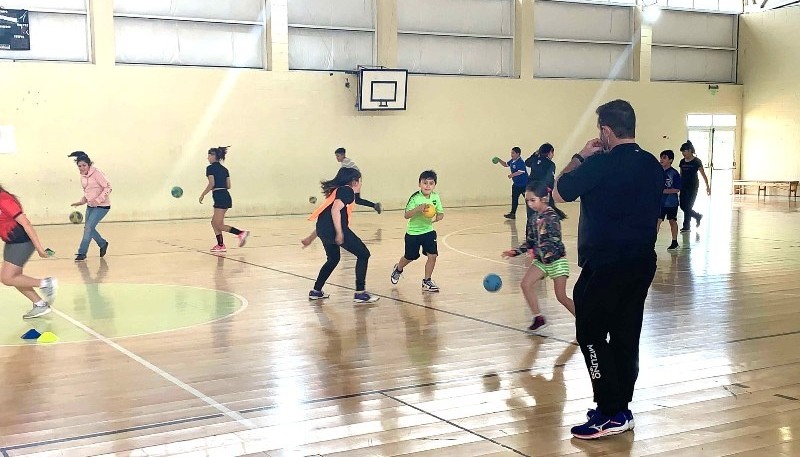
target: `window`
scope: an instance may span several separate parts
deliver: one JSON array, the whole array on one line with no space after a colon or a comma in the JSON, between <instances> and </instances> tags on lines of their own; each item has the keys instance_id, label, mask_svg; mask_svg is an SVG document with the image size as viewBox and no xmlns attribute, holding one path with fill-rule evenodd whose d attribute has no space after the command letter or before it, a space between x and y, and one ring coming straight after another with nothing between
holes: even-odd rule
<instances>
[{"instance_id":1,"label":"window","mask_svg":"<svg viewBox=\"0 0 800 457\"><path fill-rule=\"evenodd\" d=\"M289 0L288 5L289 40L289 69L318 70L355 70L358 65L373 65L375 61L375 23L374 0Z\"/></svg>"},{"instance_id":2,"label":"window","mask_svg":"<svg viewBox=\"0 0 800 457\"><path fill-rule=\"evenodd\" d=\"M687 114L687 127L718 127L716 128L725 127L736 127L736 115L726 114Z\"/></svg>"},{"instance_id":3,"label":"window","mask_svg":"<svg viewBox=\"0 0 800 457\"><path fill-rule=\"evenodd\" d=\"M738 25L738 19L736 15L665 10L652 28L651 79L655 81L678 81L731 83L736 81L736 64Z\"/></svg>"},{"instance_id":4,"label":"window","mask_svg":"<svg viewBox=\"0 0 800 457\"><path fill-rule=\"evenodd\" d=\"M511 76L513 71L513 17L514 2L510 0L397 0L398 16L398 65L412 73L489 76Z\"/></svg>"},{"instance_id":5,"label":"window","mask_svg":"<svg viewBox=\"0 0 800 457\"><path fill-rule=\"evenodd\" d=\"M634 8L629 6L609 5L540 0L535 3L534 17L536 77L554 78L603 79L633 80L633 28Z\"/></svg>"},{"instance_id":6,"label":"window","mask_svg":"<svg viewBox=\"0 0 800 457\"><path fill-rule=\"evenodd\" d=\"M143 2L139 0L114 0L116 51L116 63L255 68L264 68L265 40L265 5L263 0L178 0L154 2Z\"/></svg>"},{"instance_id":7,"label":"window","mask_svg":"<svg viewBox=\"0 0 800 457\"><path fill-rule=\"evenodd\" d=\"M87 8L87 0L6 0L1 3L4 8L29 10L29 24L31 49L27 51L8 51L0 50L0 59L89 62L89 22Z\"/></svg>"},{"instance_id":8,"label":"window","mask_svg":"<svg viewBox=\"0 0 800 457\"><path fill-rule=\"evenodd\" d=\"M686 10L691 10L710 11L732 13L743 13L743 2L740 0L657 0L657 4L662 7ZM650 0L648 4L653 3Z\"/></svg>"}]
</instances>

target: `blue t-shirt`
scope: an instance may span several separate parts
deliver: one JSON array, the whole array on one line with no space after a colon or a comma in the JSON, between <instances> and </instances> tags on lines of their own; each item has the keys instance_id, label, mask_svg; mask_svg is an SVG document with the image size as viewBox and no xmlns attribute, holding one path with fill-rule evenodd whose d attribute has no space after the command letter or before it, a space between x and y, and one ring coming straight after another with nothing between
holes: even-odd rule
<instances>
[{"instance_id":1,"label":"blue t-shirt","mask_svg":"<svg viewBox=\"0 0 800 457\"><path fill-rule=\"evenodd\" d=\"M664 189L681 189L681 180L680 173L672 167L664 170L664 178L665 180ZM671 193L669 194L662 194L662 207L667 208L679 207L679 198L677 193Z\"/></svg>"},{"instance_id":2,"label":"blue t-shirt","mask_svg":"<svg viewBox=\"0 0 800 457\"><path fill-rule=\"evenodd\" d=\"M527 185L528 179L528 174L524 159L518 158L516 160L512 160L507 162L509 166L511 173L514 173L518 171L522 171L525 173L520 175L512 177L513 185L515 186L519 186L523 187Z\"/></svg>"}]
</instances>

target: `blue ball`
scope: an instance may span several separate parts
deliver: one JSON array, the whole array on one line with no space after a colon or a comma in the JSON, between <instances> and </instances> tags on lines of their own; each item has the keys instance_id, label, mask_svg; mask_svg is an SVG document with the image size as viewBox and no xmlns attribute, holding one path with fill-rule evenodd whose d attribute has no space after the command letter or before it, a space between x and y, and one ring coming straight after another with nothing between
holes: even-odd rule
<instances>
[{"instance_id":1,"label":"blue ball","mask_svg":"<svg viewBox=\"0 0 800 457\"><path fill-rule=\"evenodd\" d=\"M495 292L499 290L502 286L502 279L496 274L492 273L485 276L483 280L483 285L486 290L490 292Z\"/></svg>"}]
</instances>

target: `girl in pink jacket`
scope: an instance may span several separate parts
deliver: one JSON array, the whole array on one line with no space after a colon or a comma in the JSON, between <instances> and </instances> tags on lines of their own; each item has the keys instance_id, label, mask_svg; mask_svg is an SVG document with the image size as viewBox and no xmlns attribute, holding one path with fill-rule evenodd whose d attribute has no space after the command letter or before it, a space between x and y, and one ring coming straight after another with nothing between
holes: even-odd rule
<instances>
[{"instance_id":1,"label":"girl in pink jacket","mask_svg":"<svg viewBox=\"0 0 800 457\"><path fill-rule=\"evenodd\" d=\"M99 169L95 168L89 156L84 151L75 151L68 156L74 158L80 174L84 195L81 200L72 204L73 207L87 205L84 231L75 262L85 261L91 239L96 241L100 249L100 257L105 256L109 243L99 233L95 228L110 210L111 206L110 196L111 186L106 177Z\"/></svg>"}]
</instances>

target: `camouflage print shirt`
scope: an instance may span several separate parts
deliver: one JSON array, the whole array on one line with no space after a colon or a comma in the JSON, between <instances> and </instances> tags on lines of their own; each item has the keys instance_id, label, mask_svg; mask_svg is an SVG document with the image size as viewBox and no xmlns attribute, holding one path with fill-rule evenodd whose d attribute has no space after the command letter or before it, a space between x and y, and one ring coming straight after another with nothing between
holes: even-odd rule
<instances>
[{"instance_id":1,"label":"camouflage print shirt","mask_svg":"<svg viewBox=\"0 0 800 457\"><path fill-rule=\"evenodd\" d=\"M534 212L528 222L526 229L526 242L519 249L520 253L529 250L533 250L535 259L545 264L549 264L559 259L563 258L566 254L565 247L562 241L560 219L558 215L549 205L546 210L540 213Z\"/></svg>"}]
</instances>

